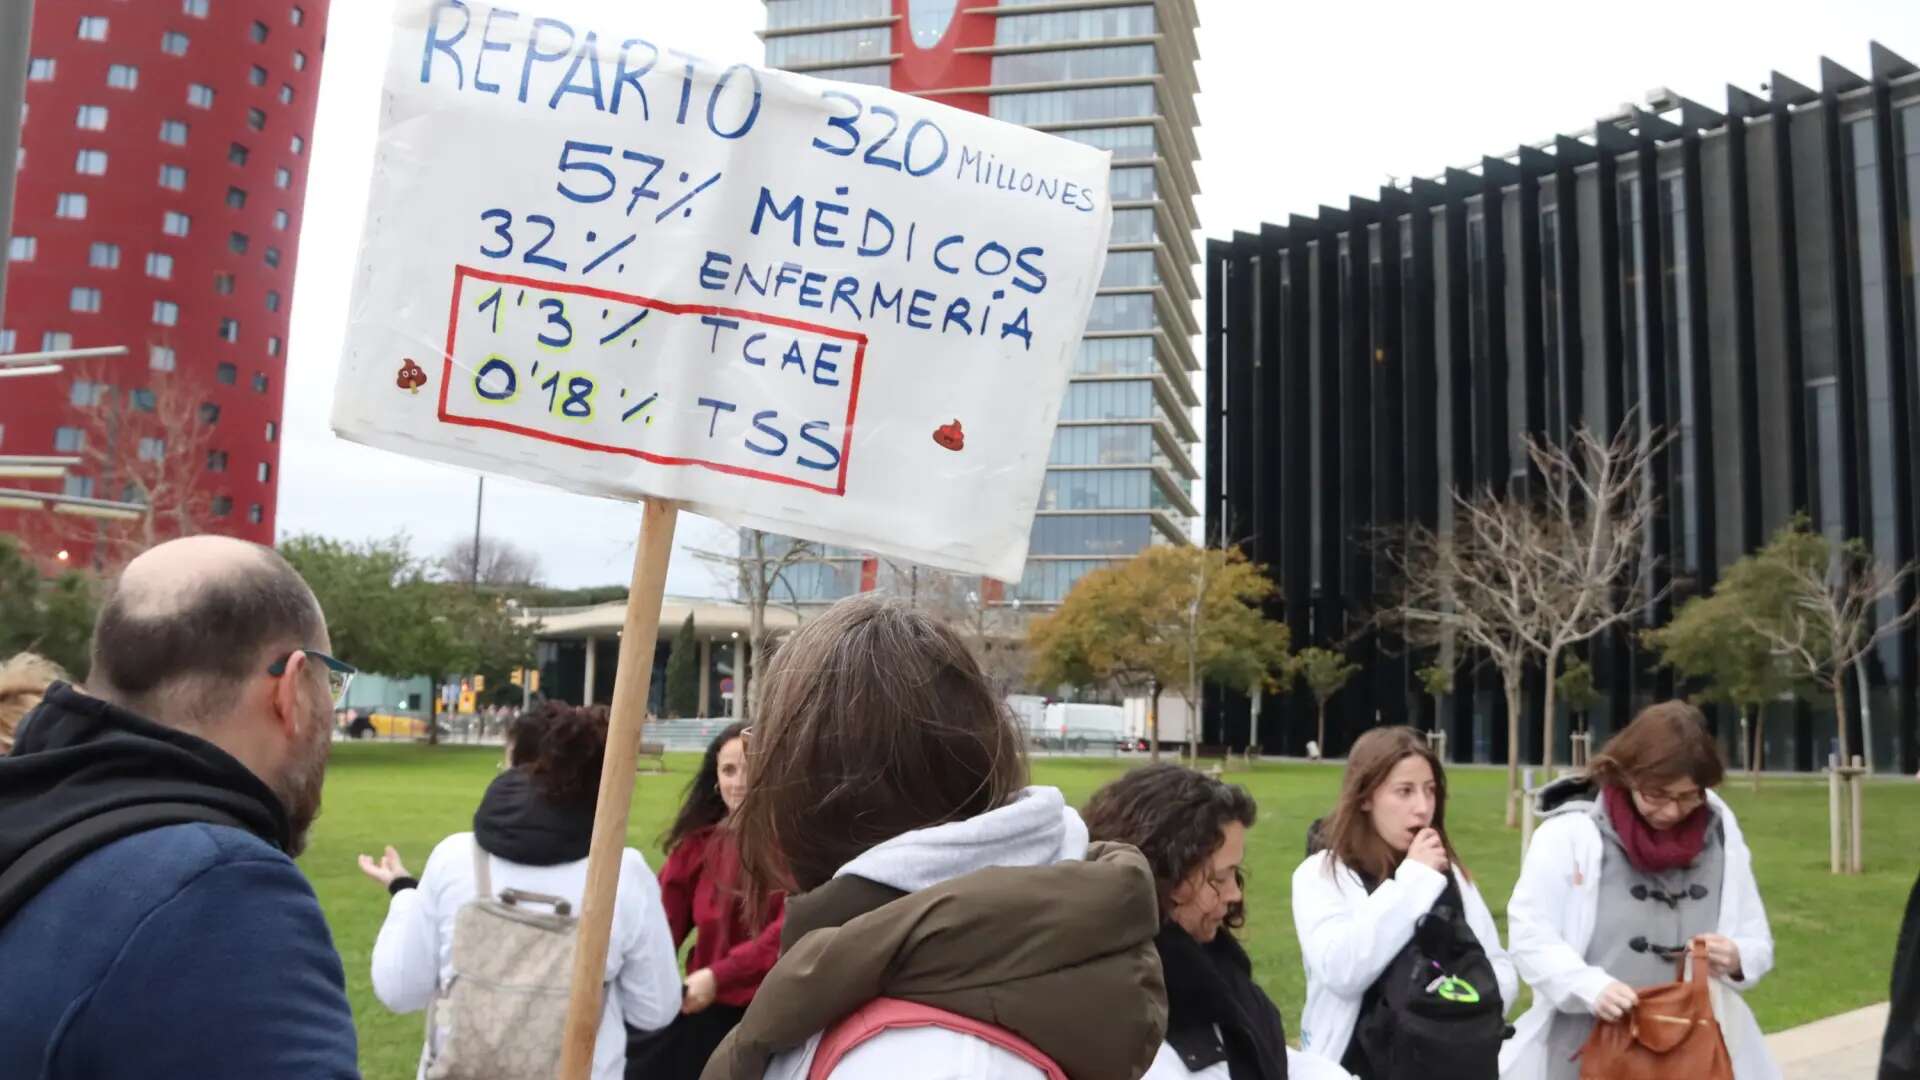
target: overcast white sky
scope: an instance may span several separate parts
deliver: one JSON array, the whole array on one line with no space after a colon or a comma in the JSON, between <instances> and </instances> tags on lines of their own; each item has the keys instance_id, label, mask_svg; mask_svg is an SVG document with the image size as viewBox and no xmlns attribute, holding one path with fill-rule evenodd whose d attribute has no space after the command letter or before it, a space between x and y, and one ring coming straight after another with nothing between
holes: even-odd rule
<instances>
[{"instance_id":1,"label":"overcast white sky","mask_svg":"<svg viewBox=\"0 0 1920 1080\"><path fill-rule=\"evenodd\" d=\"M1863 74L1873 39L1920 63L1920 4L1913 0L1710 0L1543 4L1536 0L1301 2L1297 0L1200 0L1200 231L1215 238L1370 193L1391 176L1425 175L1589 125L1592 119L1663 85L1712 107L1724 106L1727 82L1758 93L1773 69L1815 87L1822 53ZM406 530L425 554L473 534L475 474L342 442L327 426L371 164L392 0L333 0L292 314L279 517L281 535L312 531L352 540ZM572 495L504 479L488 479L484 530L538 553L547 581L566 586L626 582L640 514L637 506ZM717 59L759 61L759 0L565 0L568 9L646 10L651 36ZM711 571L681 550L676 552L668 589L695 594L717 591ZM708 520L682 515L681 546L727 547L730 532Z\"/></svg>"}]
</instances>

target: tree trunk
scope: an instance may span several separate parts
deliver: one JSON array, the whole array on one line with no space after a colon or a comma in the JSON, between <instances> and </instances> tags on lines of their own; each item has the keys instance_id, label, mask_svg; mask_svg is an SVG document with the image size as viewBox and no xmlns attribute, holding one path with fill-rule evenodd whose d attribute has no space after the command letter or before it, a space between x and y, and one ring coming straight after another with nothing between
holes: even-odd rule
<instances>
[{"instance_id":1,"label":"tree trunk","mask_svg":"<svg viewBox=\"0 0 1920 1080\"><path fill-rule=\"evenodd\" d=\"M1158 705L1161 693L1161 687L1157 680L1150 683L1150 702L1147 723L1151 762L1157 764L1160 760L1160 751L1158 718Z\"/></svg>"},{"instance_id":2,"label":"tree trunk","mask_svg":"<svg viewBox=\"0 0 1920 1080\"><path fill-rule=\"evenodd\" d=\"M1556 725L1555 709L1556 705L1556 681L1560 649L1556 648L1549 651L1546 657L1546 672L1543 708L1544 715L1542 725L1543 734L1542 755L1543 778L1551 780L1555 748L1554 738Z\"/></svg>"},{"instance_id":3,"label":"tree trunk","mask_svg":"<svg viewBox=\"0 0 1920 1080\"><path fill-rule=\"evenodd\" d=\"M1759 791L1762 771L1762 749L1764 745L1762 737L1762 725L1764 721L1764 706L1749 707L1749 734L1750 744L1748 753L1751 785L1753 791Z\"/></svg>"},{"instance_id":4,"label":"tree trunk","mask_svg":"<svg viewBox=\"0 0 1920 1080\"><path fill-rule=\"evenodd\" d=\"M1326 725L1325 706L1325 700L1319 700L1316 707L1317 725L1317 737L1318 757L1323 760L1328 756L1325 732Z\"/></svg>"},{"instance_id":5,"label":"tree trunk","mask_svg":"<svg viewBox=\"0 0 1920 1080\"><path fill-rule=\"evenodd\" d=\"M1870 776L1874 770L1874 744L1868 679L1865 671L1864 655L1853 662L1862 716L1862 753L1864 766Z\"/></svg>"},{"instance_id":6,"label":"tree trunk","mask_svg":"<svg viewBox=\"0 0 1920 1080\"><path fill-rule=\"evenodd\" d=\"M436 673L432 678L429 697L429 711L428 744L437 746L439 726L437 721L441 697L440 690L444 677Z\"/></svg>"},{"instance_id":7,"label":"tree trunk","mask_svg":"<svg viewBox=\"0 0 1920 1080\"><path fill-rule=\"evenodd\" d=\"M747 696L745 700L745 716L749 724L758 722L758 708L763 698L761 685L765 671L768 635L763 626L749 642Z\"/></svg>"},{"instance_id":8,"label":"tree trunk","mask_svg":"<svg viewBox=\"0 0 1920 1080\"><path fill-rule=\"evenodd\" d=\"M1521 804L1525 794L1521 791L1519 765L1520 731L1520 705L1522 696L1521 671L1502 673L1504 692L1507 706L1509 743L1506 810L1505 823L1508 828L1518 828Z\"/></svg>"},{"instance_id":9,"label":"tree trunk","mask_svg":"<svg viewBox=\"0 0 1920 1080\"><path fill-rule=\"evenodd\" d=\"M753 552L750 566L742 564L741 571L742 598L749 607L748 663L743 666L736 662L736 679L743 681L736 688L736 693L742 695L742 714L748 724L756 722L757 706L765 632L765 613L771 590L766 571L767 567L763 532L756 529L751 532Z\"/></svg>"},{"instance_id":10,"label":"tree trunk","mask_svg":"<svg viewBox=\"0 0 1920 1080\"><path fill-rule=\"evenodd\" d=\"M1200 701L1200 691L1195 650L1190 647L1188 659L1189 672L1187 704L1187 733L1188 755L1191 760L1197 761L1197 739L1200 720L1198 709Z\"/></svg>"},{"instance_id":11,"label":"tree trunk","mask_svg":"<svg viewBox=\"0 0 1920 1080\"><path fill-rule=\"evenodd\" d=\"M1843 767L1850 764L1850 750L1844 701L1844 674L1839 674L1832 685L1832 690L1836 715L1838 747L1838 765Z\"/></svg>"}]
</instances>

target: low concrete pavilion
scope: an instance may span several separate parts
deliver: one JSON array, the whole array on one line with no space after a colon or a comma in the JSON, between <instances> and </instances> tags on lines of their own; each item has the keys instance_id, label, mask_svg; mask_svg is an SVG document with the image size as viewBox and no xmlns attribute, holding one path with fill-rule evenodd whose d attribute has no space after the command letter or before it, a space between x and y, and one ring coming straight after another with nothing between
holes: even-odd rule
<instances>
[{"instance_id":1,"label":"low concrete pavilion","mask_svg":"<svg viewBox=\"0 0 1920 1080\"><path fill-rule=\"evenodd\" d=\"M538 663L541 674L541 692L548 698L576 704L611 704L626 603L622 601L584 607L529 609L521 617L538 622ZM742 687L748 655L749 612L745 605L730 599L668 596L663 601L649 700L650 714L663 714L665 669L673 639L690 613L700 645L700 710L703 717L739 716L744 696L735 690ZM792 609L770 606L765 614L769 631L781 635L798 627L800 621Z\"/></svg>"}]
</instances>

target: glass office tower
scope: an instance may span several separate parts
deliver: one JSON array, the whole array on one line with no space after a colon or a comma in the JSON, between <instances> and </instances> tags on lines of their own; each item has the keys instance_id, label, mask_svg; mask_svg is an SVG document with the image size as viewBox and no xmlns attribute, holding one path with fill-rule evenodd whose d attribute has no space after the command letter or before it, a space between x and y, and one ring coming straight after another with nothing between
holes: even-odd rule
<instances>
[{"instance_id":1,"label":"glass office tower","mask_svg":"<svg viewBox=\"0 0 1920 1080\"><path fill-rule=\"evenodd\" d=\"M767 0L766 64L819 77L894 88L1113 151L1111 251L1056 428L1024 578L1010 596L1025 604L1056 604L1081 575L1152 545L1186 543L1198 510L1193 498L1197 353L1195 212L1195 12L1193 0L1044 4L1013 0L781 0ZM800 600L830 600L874 585L875 565L854 551L831 550L827 566L803 568L789 580Z\"/></svg>"}]
</instances>

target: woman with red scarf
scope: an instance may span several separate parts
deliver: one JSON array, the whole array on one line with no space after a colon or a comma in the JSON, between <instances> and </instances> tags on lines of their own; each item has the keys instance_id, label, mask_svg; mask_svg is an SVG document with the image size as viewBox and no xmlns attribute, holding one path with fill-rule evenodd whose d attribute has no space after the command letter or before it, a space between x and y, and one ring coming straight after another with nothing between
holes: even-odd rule
<instances>
[{"instance_id":1,"label":"woman with red scarf","mask_svg":"<svg viewBox=\"0 0 1920 1080\"><path fill-rule=\"evenodd\" d=\"M1737 1080L1772 1080L1780 1075L1741 996L1772 968L1773 942L1753 873L1752 858L1733 813L1712 790L1725 776L1718 749L1698 710L1681 701L1652 704L1604 746L1585 773L1555 782L1539 793L1539 811L1545 819L1534 834L1509 906L1509 953L1535 997L1500 1056L1502 1077L1531 1080L1573 1080L1580 1075L1579 1054L1596 1022L1622 1022L1637 1004L1636 988L1673 982L1677 961L1697 939L1705 944L1713 980L1711 997Z\"/></svg>"},{"instance_id":2,"label":"woman with red scarf","mask_svg":"<svg viewBox=\"0 0 1920 1080\"><path fill-rule=\"evenodd\" d=\"M681 1014L667 1029L650 1033L630 1032L627 1074L629 1080L697 1079L714 1049L741 1019L764 978L777 961L784 914L784 896L774 895L759 919L750 918L740 896L740 858L730 820L746 794L745 724L736 723L724 729L712 742L663 845L669 855L658 879L667 919L676 949L694 932L695 942L688 959Z\"/></svg>"}]
</instances>

